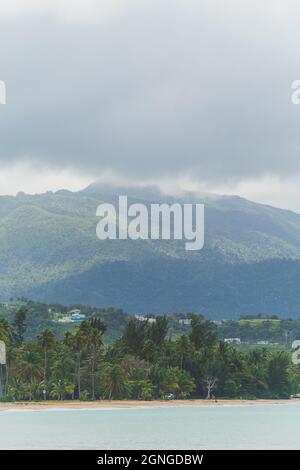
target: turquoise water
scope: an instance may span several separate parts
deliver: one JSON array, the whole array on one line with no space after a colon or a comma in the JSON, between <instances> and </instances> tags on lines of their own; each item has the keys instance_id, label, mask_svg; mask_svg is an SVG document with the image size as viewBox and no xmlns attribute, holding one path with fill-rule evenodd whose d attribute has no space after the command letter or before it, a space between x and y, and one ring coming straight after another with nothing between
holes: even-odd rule
<instances>
[{"instance_id":1,"label":"turquoise water","mask_svg":"<svg viewBox=\"0 0 300 470\"><path fill-rule=\"evenodd\" d=\"M115 409L82 410L0 411L0 449L152 449L300 449L300 404L205 407L181 406L169 408Z\"/></svg>"}]
</instances>

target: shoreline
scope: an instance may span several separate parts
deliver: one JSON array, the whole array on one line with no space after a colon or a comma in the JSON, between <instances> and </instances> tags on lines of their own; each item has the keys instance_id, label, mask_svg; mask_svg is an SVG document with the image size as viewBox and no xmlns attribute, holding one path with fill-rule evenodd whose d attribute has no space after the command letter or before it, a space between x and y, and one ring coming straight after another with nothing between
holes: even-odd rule
<instances>
[{"instance_id":1,"label":"shoreline","mask_svg":"<svg viewBox=\"0 0 300 470\"><path fill-rule=\"evenodd\" d=\"M186 400L174 400L170 401L158 400L149 401L127 400L117 400L81 401L69 400L61 401L57 400L33 402L26 401L22 402L6 402L0 403L0 411L31 410L65 410L114 409L162 408L166 408L182 406L200 406L210 407L227 406L245 406L287 404L291 404L300 403L300 399L276 399L238 400L222 399L217 401L201 399L190 399Z\"/></svg>"}]
</instances>

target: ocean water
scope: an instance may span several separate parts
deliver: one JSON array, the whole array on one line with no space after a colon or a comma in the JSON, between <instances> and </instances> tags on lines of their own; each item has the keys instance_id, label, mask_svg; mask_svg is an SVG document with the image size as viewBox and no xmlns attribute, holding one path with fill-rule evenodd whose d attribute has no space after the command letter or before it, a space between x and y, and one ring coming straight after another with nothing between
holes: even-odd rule
<instances>
[{"instance_id":1,"label":"ocean water","mask_svg":"<svg viewBox=\"0 0 300 470\"><path fill-rule=\"evenodd\" d=\"M0 449L96 449L100 450L125 449L277 449L300 449L300 404L271 404L273 405L209 406L189 406L125 409L53 410L32 411L26 410L0 411Z\"/></svg>"}]
</instances>

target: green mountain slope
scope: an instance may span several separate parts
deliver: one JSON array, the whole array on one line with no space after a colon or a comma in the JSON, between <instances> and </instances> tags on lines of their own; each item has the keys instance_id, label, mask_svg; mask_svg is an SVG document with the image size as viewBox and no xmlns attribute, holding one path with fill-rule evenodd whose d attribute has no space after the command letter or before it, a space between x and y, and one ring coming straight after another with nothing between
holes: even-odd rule
<instances>
[{"instance_id":1,"label":"green mountain slope","mask_svg":"<svg viewBox=\"0 0 300 470\"><path fill-rule=\"evenodd\" d=\"M261 313L297 316L300 311L300 215L291 212L253 203L239 197L219 197L206 195L200 200L205 202L205 248L197 253L184 251L184 243L180 241L134 241L130 240L98 241L95 232L97 222L96 209L100 202L116 202L117 194L129 194L129 202L172 202L172 198L162 196L154 190L129 190L125 188L110 189L95 184L83 191L75 193L64 191L32 196L20 194L16 197L0 197L0 300L5 301L12 296L23 296L47 302L80 303L119 307L129 311L151 312L196 311L215 318L233 317L247 313ZM190 194L182 198L182 202L196 201L195 196Z\"/></svg>"}]
</instances>

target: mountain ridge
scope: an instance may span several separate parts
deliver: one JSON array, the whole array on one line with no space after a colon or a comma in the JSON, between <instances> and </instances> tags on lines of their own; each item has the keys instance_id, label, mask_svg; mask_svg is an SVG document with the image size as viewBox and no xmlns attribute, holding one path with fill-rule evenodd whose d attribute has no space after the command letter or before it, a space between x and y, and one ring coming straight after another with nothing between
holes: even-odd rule
<instances>
[{"instance_id":1,"label":"mountain ridge","mask_svg":"<svg viewBox=\"0 0 300 470\"><path fill-rule=\"evenodd\" d=\"M112 306L133 312L152 312L157 313L197 311L211 318L232 318L249 313L275 314L297 316L300 311L300 299L298 295L300 267L300 214L291 211L253 202L237 196L204 195L202 199L197 199L195 193L188 193L179 198L163 195L153 189L110 188L97 184L76 192L64 190L35 195L0 196L0 301L7 301L10 297L21 296L45 302L78 303L107 307ZM157 241L108 240L104 242L98 240L95 233L97 221L96 208L100 202L116 203L119 194L127 194L129 202L201 202L205 203L205 244L203 250L196 252L185 252L183 241Z\"/></svg>"}]
</instances>

